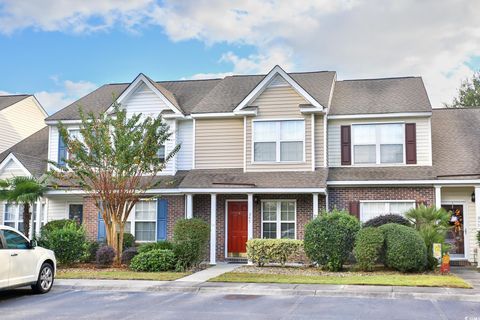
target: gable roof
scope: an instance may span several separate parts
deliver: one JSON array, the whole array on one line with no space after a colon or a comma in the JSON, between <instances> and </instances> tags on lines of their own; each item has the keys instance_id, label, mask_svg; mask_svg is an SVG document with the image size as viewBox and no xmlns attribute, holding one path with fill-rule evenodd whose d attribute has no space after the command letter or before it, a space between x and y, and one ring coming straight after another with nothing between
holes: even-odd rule
<instances>
[{"instance_id":1,"label":"gable roof","mask_svg":"<svg viewBox=\"0 0 480 320\"><path fill-rule=\"evenodd\" d=\"M334 115L367 114L401 113L408 112L430 112L432 109L423 81L421 77L404 77L400 78L369 79L359 80L345 80L336 82L329 114Z\"/></svg>"},{"instance_id":2,"label":"gable roof","mask_svg":"<svg viewBox=\"0 0 480 320\"><path fill-rule=\"evenodd\" d=\"M435 174L439 179L445 179L480 178L480 108L457 108L447 109L433 109L432 120L432 140L433 166Z\"/></svg>"},{"instance_id":3,"label":"gable roof","mask_svg":"<svg viewBox=\"0 0 480 320\"><path fill-rule=\"evenodd\" d=\"M18 95L4 95L0 96L0 111L7 108L16 103L22 100L31 96L32 95L25 94L22 94Z\"/></svg>"},{"instance_id":4,"label":"gable roof","mask_svg":"<svg viewBox=\"0 0 480 320\"><path fill-rule=\"evenodd\" d=\"M4 161L8 156L9 154L13 154L32 175L38 177L45 173L47 169L48 147L48 138L49 128L45 127L6 150L0 154L0 163Z\"/></svg>"}]
</instances>

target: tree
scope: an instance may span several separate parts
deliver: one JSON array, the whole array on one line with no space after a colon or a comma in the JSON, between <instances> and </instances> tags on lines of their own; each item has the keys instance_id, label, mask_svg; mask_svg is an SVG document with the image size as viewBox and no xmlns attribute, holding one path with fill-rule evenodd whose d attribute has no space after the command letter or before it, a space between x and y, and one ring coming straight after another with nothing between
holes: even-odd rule
<instances>
[{"instance_id":1,"label":"tree","mask_svg":"<svg viewBox=\"0 0 480 320\"><path fill-rule=\"evenodd\" d=\"M46 186L40 181L32 177L17 176L10 179L0 180L0 200L23 205L23 218L24 228L23 233L28 237L30 237L29 231L30 229L31 214L30 209L37 200L43 196L43 194L46 190Z\"/></svg>"},{"instance_id":2,"label":"tree","mask_svg":"<svg viewBox=\"0 0 480 320\"><path fill-rule=\"evenodd\" d=\"M445 106L449 108L470 107L480 107L480 71L476 71L473 75L471 79L467 79L462 82L460 87L458 91L458 96L454 98L452 104L445 104Z\"/></svg>"},{"instance_id":3,"label":"tree","mask_svg":"<svg viewBox=\"0 0 480 320\"><path fill-rule=\"evenodd\" d=\"M147 198L146 191L158 186L157 174L163 170L168 162L180 148L179 144L167 155L159 157L159 152L163 147L170 136L169 127L162 119L160 115L156 117L148 117L137 114L128 117L126 112L120 105L114 102L112 113L104 112L97 116L92 113L85 114L81 108L79 110L81 119L80 136L74 137L69 135L68 129L63 123L59 123L58 127L60 135L65 145L68 156L63 159L64 164L52 163L60 170L52 170L50 173L54 178L69 182L83 190L87 196L91 197L99 210L105 223L107 243L116 250L116 263L120 263L121 259L124 228L127 220L136 203L142 198Z\"/></svg>"}]
</instances>

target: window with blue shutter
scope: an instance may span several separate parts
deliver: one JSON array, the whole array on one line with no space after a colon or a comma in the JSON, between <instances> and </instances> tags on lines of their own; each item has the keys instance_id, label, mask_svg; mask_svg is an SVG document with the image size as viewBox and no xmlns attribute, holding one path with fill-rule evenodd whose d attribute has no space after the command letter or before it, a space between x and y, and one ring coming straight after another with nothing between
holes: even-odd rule
<instances>
[{"instance_id":1,"label":"window with blue shutter","mask_svg":"<svg viewBox=\"0 0 480 320\"><path fill-rule=\"evenodd\" d=\"M67 156L67 151L65 143L63 138L59 132L58 154L58 160L57 162L59 166L65 166L65 160Z\"/></svg>"},{"instance_id":2,"label":"window with blue shutter","mask_svg":"<svg viewBox=\"0 0 480 320\"><path fill-rule=\"evenodd\" d=\"M166 240L167 238L167 230L168 208L168 201L164 199L158 199L157 202L157 241Z\"/></svg>"}]
</instances>

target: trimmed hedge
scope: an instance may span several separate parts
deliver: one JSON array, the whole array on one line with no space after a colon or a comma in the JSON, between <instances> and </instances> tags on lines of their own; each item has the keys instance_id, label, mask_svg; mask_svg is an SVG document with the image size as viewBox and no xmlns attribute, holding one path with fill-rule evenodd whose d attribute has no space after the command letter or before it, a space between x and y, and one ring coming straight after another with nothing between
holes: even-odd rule
<instances>
[{"instance_id":1,"label":"trimmed hedge","mask_svg":"<svg viewBox=\"0 0 480 320\"><path fill-rule=\"evenodd\" d=\"M343 265L351 253L353 248L355 237L360 228L360 224L357 218L344 211L334 211L331 213L323 214L308 223L305 228L304 245L305 252L307 256L311 261L328 270L333 271L338 271L342 269Z\"/></svg>"},{"instance_id":2,"label":"trimmed hedge","mask_svg":"<svg viewBox=\"0 0 480 320\"><path fill-rule=\"evenodd\" d=\"M54 251L57 260L59 264L67 265L78 262L84 259L89 246L84 228L72 220L59 220L62 222L55 223L51 222L46 224L42 229L38 241L38 245Z\"/></svg>"},{"instance_id":3,"label":"trimmed hedge","mask_svg":"<svg viewBox=\"0 0 480 320\"><path fill-rule=\"evenodd\" d=\"M173 245L171 242L165 241L160 241L156 242L148 243L143 244L138 247L138 253L149 252L147 251L158 250L173 250Z\"/></svg>"},{"instance_id":4,"label":"trimmed hedge","mask_svg":"<svg viewBox=\"0 0 480 320\"><path fill-rule=\"evenodd\" d=\"M379 260L382 250L384 243L384 237L383 232L378 228L368 227L360 230L356 237L355 244L353 252L359 269L365 271L371 271L375 268L375 263Z\"/></svg>"},{"instance_id":5,"label":"trimmed hedge","mask_svg":"<svg viewBox=\"0 0 480 320\"><path fill-rule=\"evenodd\" d=\"M385 215L381 215L371 219L363 223L363 227L378 227L389 223L393 223L402 225L407 226L411 226L411 224L409 220L402 216L397 214L387 214Z\"/></svg>"},{"instance_id":6,"label":"trimmed hedge","mask_svg":"<svg viewBox=\"0 0 480 320\"><path fill-rule=\"evenodd\" d=\"M263 266L269 263L279 263L283 265L288 261L290 257L297 255L300 253L303 247L303 241L299 240L285 239L253 239L248 241L247 242L247 256L251 261L259 266Z\"/></svg>"},{"instance_id":7,"label":"trimmed hedge","mask_svg":"<svg viewBox=\"0 0 480 320\"><path fill-rule=\"evenodd\" d=\"M191 219L186 219L180 220L175 224L173 232L174 246L174 252L177 259L176 266L176 270L181 271L186 270L198 266L206 253L210 232L210 225L203 220L198 218Z\"/></svg>"},{"instance_id":8,"label":"trimmed hedge","mask_svg":"<svg viewBox=\"0 0 480 320\"><path fill-rule=\"evenodd\" d=\"M389 223L378 228L384 233L385 243L384 252L385 258L385 265L402 272L424 271L427 263L427 251L425 243L423 239L415 229L397 224Z\"/></svg>"},{"instance_id":9,"label":"trimmed hedge","mask_svg":"<svg viewBox=\"0 0 480 320\"><path fill-rule=\"evenodd\" d=\"M146 252L141 253L133 257L130 263L130 268L135 271L152 272L157 272L173 270L176 262L175 255L172 250L163 250L157 249Z\"/></svg>"}]
</instances>

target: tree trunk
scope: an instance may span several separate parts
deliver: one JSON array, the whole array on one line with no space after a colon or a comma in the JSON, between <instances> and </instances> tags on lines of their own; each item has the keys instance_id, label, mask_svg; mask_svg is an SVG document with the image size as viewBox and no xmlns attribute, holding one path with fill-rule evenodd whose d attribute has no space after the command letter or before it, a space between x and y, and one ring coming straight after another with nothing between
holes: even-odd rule
<instances>
[{"instance_id":1,"label":"tree trunk","mask_svg":"<svg viewBox=\"0 0 480 320\"><path fill-rule=\"evenodd\" d=\"M30 205L29 203L25 203L24 205L23 216L24 230L24 235L28 238L30 238L30 233L29 235L30 227L30 220L31 216L30 209Z\"/></svg>"},{"instance_id":2,"label":"tree trunk","mask_svg":"<svg viewBox=\"0 0 480 320\"><path fill-rule=\"evenodd\" d=\"M120 224L118 235L118 249L116 252L116 264L119 265L121 264L121 258L123 250L123 246L124 230L124 225L122 224Z\"/></svg>"}]
</instances>

